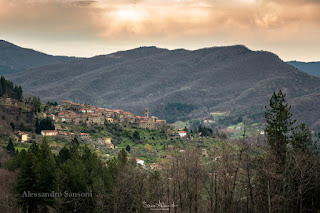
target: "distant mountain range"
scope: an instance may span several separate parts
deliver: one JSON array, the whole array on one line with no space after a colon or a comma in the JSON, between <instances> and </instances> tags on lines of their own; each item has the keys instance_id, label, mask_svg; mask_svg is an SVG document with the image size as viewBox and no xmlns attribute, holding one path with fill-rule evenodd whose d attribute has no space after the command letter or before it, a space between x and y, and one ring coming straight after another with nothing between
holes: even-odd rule
<instances>
[{"instance_id":1,"label":"distant mountain range","mask_svg":"<svg viewBox=\"0 0 320 213\"><path fill-rule=\"evenodd\" d=\"M320 77L320 62L307 62L291 61L287 62L287 63L302 71L314 76Z\"/></svg>"},{"instance_id":2,"label":"distant mountain range","mask_svg":"<svg viewBox=\"0 0 320 213\"><path fill-rule=\"evenodd\" d=\"M0 39L0 75L11 74L19 72L25 70L46 65L53 64L62 63L78 59L74 57L56 56L49 55L30 49L22 48L6 41Z\"/></svg>"},{"instance_id":3,"label":"distant mountain range","mask_svg":"<svg viewBox=\"0 0 320 213\"><path fill-rule=\"evenodd\" d=\"M113 109L120 108L142 116L144 107L150 108L151 113L162 119L166 119L171 122L196 118L208 118L210 112L228 112L229 114L225 121L234 122L244 119L249 122L264 121L264 106L268 105L272 93L281 89L287 94L287 98L295 115L299 120L307 123L312 129L320 130L320 78L314 77L300 71L284 62L277 55L263 51L252 51L244 46L237 45L235 46L206 48L192 51L182 49L170 50L153 47L142 47L130 50L57 64L44 66L28 70L6 77L21 85L26 93L39 96L45 101L58 101L66 99L82 103L89 103L99 106Z\"/></svg>"}]
</instances>

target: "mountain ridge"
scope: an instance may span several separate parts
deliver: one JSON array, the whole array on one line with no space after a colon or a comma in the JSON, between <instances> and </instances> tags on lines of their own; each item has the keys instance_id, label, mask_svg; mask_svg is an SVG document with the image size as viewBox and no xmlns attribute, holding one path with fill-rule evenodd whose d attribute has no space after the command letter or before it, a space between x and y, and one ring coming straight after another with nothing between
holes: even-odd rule
<instances>
[{"instance_id":1,"label":"mountain ridge","mask_svg":"<svg viewBox=\"0 0 320 213\"><path fill-rule=\"evenodd\" d=\"M78 59L80 59L75 57L59 56L54 56L43 53L32 49L24 48L18 46L9 42L4 40L0 40L0 75L4 75L16 73L20 72L24 70L42 66L52 64L62 63Z\"/></svg>"},{"instance_id":2,"label":"mountain ridge","mask_svg":"<svg viewBox=\"0 0 320 213\"><path fill-rule=\"evenodd\" d=\"M309 62L293 61L288 61L287 63L296 68L311 75L318 77L320 77L320 61Z\"/></svg>"},{"instance_id":3,"label":"mountain ridge","mask_svg":"<svg viewBox=\"0 0 320 213\"><path fill-rule=\"evenodd\" d=\"M320 93L320 78L314 77L300 71L285 63L275 54L265 51L253 51L242 45L220 47L204 48L197 50L170 50L153 47L142 47L129 50L72 61L62 64L57 64L31 69L8 77L16 83L21 85L30 94L39 96L46 101L56 101L67 99L75 102L86 103L108 108L121 108L137 114L143 114L143 110L146 106L158 117L172 121L208 117L210 112L219 111L230 111L230 118L263 121L264 106L267 105L273 92L281 89L288 94L288 100L300 119L315 129L320 129L319 118L317 107L320 103L316 99ZM187 111L174 115L169 113L185 107ZM306 113L305 107L309 109Z\"/></svg>"}]
</instances>

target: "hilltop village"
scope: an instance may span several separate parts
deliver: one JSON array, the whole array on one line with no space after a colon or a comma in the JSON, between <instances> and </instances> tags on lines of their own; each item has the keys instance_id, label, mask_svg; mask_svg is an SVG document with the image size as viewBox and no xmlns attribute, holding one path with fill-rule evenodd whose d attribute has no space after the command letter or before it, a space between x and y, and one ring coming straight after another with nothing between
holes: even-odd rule
<instances>
[{"instance_id":1,"label":"hilltop village","mask_svg":"<svg viewBox=\"0 0 320 213\"><path fill-rule=\"evenodd\" d=\"M210 119L204 120L202 125L201 121L198 121L198 125L191 127L185 122L173 125L167 124L166 120L162 120L150 115L149 109L145 107L143 116L138 116L126 111L119 109L109 109L98 107L88 104L75 103L69 100L63 100L60 105L55 102L51 102L45 103L41 102L39 97L27 98L22 97L19 87L13 87L10 82L7 83L10 87L6 93L0 99L0 126L4 131L0 132L6 140L13 140L16 151L28 150L34 142L40 144L44 141L48 141L50 147L56 155L63 147L69 146L75 141L89 148L105 161L118 155L120 150L125 150L132 157L138 157L137 164L144 165L145 162L156 167L158 163L164 159L170 159L170 153L175 151L184 152L186 148L195 147L200 148L202 156L206 156L206 151L217 138L227 138L227 133L241 133L245 124L237 124L215 133L209 124L214 123L226 114L222 112L214 112L210 114ZM256 129L252 129L251 133L247 131L248 134L259 134Z\"/></svg>"},{"instance_id":2,"label":"hilltop village","mask_svg":"<svg viewBox=\"0 0 320 213\"><path fill-rule=\"evenodd\" d=\"M153 168L159 167L159 160L166 158L170 158L166 151L172 151L175 147L179 149L185 148L184 142L180 139L186 141L194 137L188 135L187 129L176 129L173 125L167 124L166 120L161 120L154 116L150 116L149 109L145 107L143 116L138 116L126 111L119 109L109 109L98 107L88 104L75 103L68 100L63 100L60 105L56 102L41 102L40 97L33 97L23 98L19 87L15 86L9 81L2 79L0 86L2 85L8 85L4 91L0 91L0 144L12 144L12 152L18 152L25 151L35 144L42 144L45 140L53 153L58 154L65 147L69 147L75 143L88 148L93 151L105 162L117 156L121 150L125 150L129 154L129 158L135 158L138 165L144 166L145 162Z\"/></svg>"},{"instance_id":3,"label":"hilltop village","mask_svg":"<svg viewBox=\"0 0 320 213\"><path fill-rule=\"evenodd\" d=\"M51 111L51 115L57 113L58 113L58 116L53 118L57 123L62 122L78 125L81 124L85 124L89 126L96 124L100 125L106 122L111 123L130 124L135 127L140 128L147 129L157 129L159 126L167 124L165 120L161 120L154 116L149 117L149 109L145 109L144 117L140 116L136 116L129 112L124 111L120 109L112 110L94 106L76 103L67 100L63 100L61 106L55 106Z\"/></svg>"},{"instance_id":4,"label":"hilltop village","mask_svg":"<svg viewBox=\"0 0 320 213\"><path fill-rule=\"evenodd\" d=\"M51 106L47 113L39 113L38 118L42 119L49 118L55 122L55 131L42 131L42 135L47 136L58 134L62 123L77 125L85 125L89 127L96 125L102 125L106 123L114 124L115 123L123 125L129 125L132 127L137 128L154 130L166 125L166 120L161 120L154 116L149 116L149 109L146 108L145 111L144 116L136 116L129 112L118 109L112 110L85 104L74 103L68 100L62 100L61 105L55 106Z\"/></svg>"}]
</instances>

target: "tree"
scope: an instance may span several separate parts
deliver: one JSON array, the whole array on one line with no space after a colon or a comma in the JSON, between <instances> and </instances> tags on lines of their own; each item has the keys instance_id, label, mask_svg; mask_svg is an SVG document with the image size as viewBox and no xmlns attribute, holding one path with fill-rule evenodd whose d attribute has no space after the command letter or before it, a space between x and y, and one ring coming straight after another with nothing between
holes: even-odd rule
<instances>
[{"instance_id":1,"label":"tree","mask_svg":"<svg viewBox=\"0 0 320 213\"><path fill-rule=\"evenodd\" d=\"M14 154L15 152L15 150L12 139L10 137L9 140L8 144L6 148L9 153Z\"/></svg>"},{"instance_id":2,"label":"tree","mask_svg":"<svg viewBox=\"0 0 320 213\"><path fill-rule=\"evenodd\" d=\"M126 146L126 150L129 154L131 149L129 145Z\"/></svg>"},{"instance_id":3,"label":"tree","mask_svg":"<svg viewBox=\"0 0 320 213\"><path fill-rule=\"evenodd\" d=\"M13 90L13 98L17 99L17 100L21 101L23 96L22 95L23 91L22 93L22 89L21 86L18 86L16 84Z\"/></svg>"},{"instance_id":4,"label":"tree","mask_svg":"<svg viewBox=\"0 0 320 213\"><path fill-rule=\"evenodd\" d=\"M20 132L21 131L25 131L25 127L23 122L22 121L19 127Z\"/></svg>"},{"instance_id":5,"label":"tree","mask_svg":"<svg viewBox=\"0 0 320 213\"><path fill-rule=\"evenodd\" d=\"M133 135L133 138L137 140L140 140L140 133L137 131L135 131Z\"/></svg>"},{"instance_id":6,"label":"tree","mask_svg":"<svg viewBox=\"0 0 320 213\"><path fill-rule=\"evenodd\" d=\"M277 93L274 93L270 101L270 106L267 110L265 115L267 124L266 131L267 140L271 149L259 157L256 166L258 172L256 186L258 203L263 205L257 207L264 211L275 212L287 212L291 211L302 212L313 211L320 203L316 201L318 196L317 181L318 177L317 164L319 157L312 154L312 136L310 131L304 123L294 128L291 126L296 122L291 117L290 108L285 99L286 95L281 90ZM291 149L286 145L292 145Z\"/></svg>"},{"instance_id":7,"label":"tree","mask_svg":"<svg viewBox=\"0 0 320 213\"><path fill-rule=\"evenodd\" d=\"M32 102L33 110L36 114L36 112L40 112L41 106L41 102L39 97L33 97Z\"/></svg>"},{"instance_id":8,"label":"tree","mask_svg":"<svg viewBox=\"0 0 320 213\"><path fill-rule=\"evenodd\" d=\"M306 123L302 123L294 129L292 139L292 145L294 150L299 151L306 152L311 150L312 146L312 135L310 129L307 128L305 124Z\"/></svg>"},{"instance_id":9,"label":"tree","mask_svg":"<svg viewBox=\"0 0 320 213\"><path fill-rule=\"evenodd\" d=\"M10 125L13 130L14 131L15 131L15 127L14 123L10 122Z\"/></svg>"},{"instance_id":10,"label":"tree","mask_svg":"<svg viewBox=\"0 0 320 213\"><path fill-rule=\"evenodd\" d=\"M152 150L151 149L151 146L147 143L144 148L148 151Z\"/></svg>"},{"instance_id":11,"label":"tree","mask_svg":"<svg viewBox=\"0 0 320 213\"><path fill-rule=\"evenodd\" d=\"M204 136L211 136L213 134L213 130L211 128L203 127L200 125L199 124L198 132L200 133L201 131L201 135Z\"/></svg>"},{"instance_id":12,"label":"tree","mask_svg":"<svg viewBox=\"0 0 320 213\"><path fill-rule=\"evenodd\" d=\"M292 113L290 112L291 106L289 106L285 99L286 95L281 90L277 93L274 92L270 100L270 106L268 107L266 106L265 118L267 123L265 131L267 137L267 141L273 151L276 155L280 161L284 161L287 145L289 142L289 134L293 128L291 127L296 121L291 119Z\"/></svg>"},{"instance_id":13,"label":"tree","mask_svg":"<svg viewBox=\"0 0 320 213\"><path fill-rule=\"evenodd\" d=\"M40 121L37 119L36 118L35 128L35 132L38 134L42 133L41 132L41 130L54 130L55 128L53 121L51 119L47 117L47 118Z\"/></svg>"},{"instance_id":14,"label":"tree","mask_svg":"<svg viewBox=\"0 0 320 213\"><path fill-rule=\"evenodd\" d=\"M22 94L23 92L21 86L14 85L12 81L10 81L6 80L3 76L1 76L0 81L0 97L6 95L6 97L13 98L18 100L21 101L23 96Z\"/></svg>"},{"instance_id":15,"label":"tree","mask_svg":"<svg viewBox=\"0 0 320 213\"><path fill-rule=\"evenodd\" d=\"M57 147L57 143L54 141L51 146L51 147L56 148Z\"/></svg>"},{"instance_id":16,"label":"tree","mask_svg":"<svg viewBox=\"0 0 320 213\"><path fill-rule=\"evenodd\" d=\"M118 161L120 164L121 165L125 165L127 162L127 151L126 153L125 149L122 149L118 155Z\"/></svg>"},{"instance_id":17,"label":"tree","mask_svg":"<svg viewBox=\"0 0 320 213\"><path fill-rule=\"evenodd\" d=\"M22 207L22 211L25 212L35 212L37 207L37 203L38 199L33 197L28 197L26 193L28 193L28 191L32 192L36 192L36 175L33 168L34 168L34 157L33 155L29 150L25 158L22 166L18 175L17 181L16 184L16 190L19 196L18 195L19 201L19 203Z\"/></svg>"},{"instance_id":18,"label":"tree","mask_svg":"<svg viewBox=\"0 0 320 213\"><path fill-rule=\"evenodd\" d=\"M36 185L35 187L38 192L47 193L49 193L54 190L56 171L56 165L54 157L51 151L47 141L45 137L44 139L41 145L40 145L36 161L34 166L34 170L36 177ZM39 206L43 209L47 209L47 205L48 206L52 204L52 199L54 198L43 198L39 199Z\"/></svg>"}]
</instances>

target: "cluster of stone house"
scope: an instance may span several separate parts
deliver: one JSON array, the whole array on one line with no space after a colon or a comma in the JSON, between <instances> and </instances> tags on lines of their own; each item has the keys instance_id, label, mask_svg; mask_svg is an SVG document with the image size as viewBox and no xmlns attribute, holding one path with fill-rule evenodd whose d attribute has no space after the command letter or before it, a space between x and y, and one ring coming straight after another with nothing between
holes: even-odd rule
<instances>
[{"instance_id":1,"label":"cluster of stone house","mask_svg":"<svg viewBox=\"0 0 320 213\"><path fill-rule=\"evenodd\" d=\"M160 126L162 126L166 124L166 121L164 120L160 120L156 117L154 116L149 117L151 118L147 117L143 117L141 118L143 119L139 120L138 125L139 128L148 129L156 129Z\"/></svg>"},{"instance_id":2,"label":"cluster of stone house","mask_svg":"<svg viewBox=\"0 0 320 213\"><path fill-rule=\"evenodd\" d=\"M69 131L67 127L62 128L60 123L67 123L77 125L81 125L83 124L89 126L96 125L102 125L105 123L110 123L131 124L133 127L147 129L156 129L167 124L165 120L160 120L154 116L149 117L149 110L145 108L145 116L136 116L132 113L117 109L118 110L113 110L97 107L91 105L87 105L74 103L65 99L60 106L52 106L49 110L48 114L44 113L38 113L37 116L40 119L44 119L48 117L55 122L55 130L42 130L41 133L42 136L61 136L67 138L74 138L75 134ZM110 149L114 149L116 147L111 142L111 138L98 138L97 143L105 146ZM90 135L87 133L81 133L77 134L78 139L87 140L92 140ZM24 141L26 136L21 137L21 141Z\"/></svg>"},{"instance_id":3,"label":"cluster of stone house","mask_svg":"<svg viewBox=\"0 0 320 213\"><path fill-rule=\"evenodd\" d=\"M74 138L75 134L71 132L65 131L60 130L62 129L59 129L55 130L42 130L41 133L42 136L64 136L66 138Z\"/></svg>"},{"instance_id":4,"label":"cluster of stone house","mask_svg":"<svg viewBox=\"0 0 320 213\"><path fill-rule=\"evenodd\" d=\"M56 120L56 116L53 114L47 114L43 112L39 113L37 113L37 118L40 119L44 119L48 117L49 119L50 117L50 119L55 121Z\"/></svg>"},{"instance_id":5,"label":"cluster of stone house","mask_svg":"<svg viewBox=\"0 0 320 213\"><path fill-rule=\"evenodd\" d=\"M75 133L67 132L69 131L55 130L42 130L41 133L42 136L61 136L73 138L75 137ZM111 142L111 138L98 138L97 141L99 143L102 145L106 145L108 149L109 148L114 149L114 145ZM77 136L81 139L84 140L91 139L91 135L90 137L89 133L81 133Z\"/></svg>"},{"instance_id":6,"label":"cluster of stone house","mask_svg":"<svg viewBox=\"0 0 320 213\"><path fill-rule=\"evenodd\" d=\"M114 147L115 149L114 144L111 143L111 138L98 138L97 141L99 144L104 145L108 148L110 149L114 149Z\"/></svg>"},{"instance_id":7,"label":"cluster of stone house","mask_svg":"<svg viewBox=\"0 0 320 213\"><path fill-rule=\"evenodd\" d=\"M122 123L131 124L137 128L150 129L156 129L166 124L166 120L161 120L154 116L149 117L149 111L147 108L145 111L145 116L136 116L129 112L117 109L113 110L97 107L89 105L74 103L67 100L63 100L59 109L58 115L52 119L58 122L63 122L77 125L84 124L88 126L96 125L102 125L106 122L111 123Z\"/></svg>"}]
</instances>

